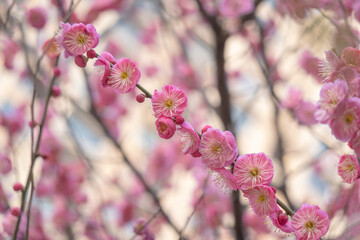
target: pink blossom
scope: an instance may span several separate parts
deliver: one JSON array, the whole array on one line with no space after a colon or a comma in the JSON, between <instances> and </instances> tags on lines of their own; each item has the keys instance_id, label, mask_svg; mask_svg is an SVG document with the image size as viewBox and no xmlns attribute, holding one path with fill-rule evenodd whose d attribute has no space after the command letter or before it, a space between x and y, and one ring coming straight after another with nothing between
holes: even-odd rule
<instances>
[{"instance_id":1,"label":"pink blossom","mask_svg":"<svg viewBox=\"0 0 360 240\"><path fill-rule=\"evenodd\" d=\"M14 68L14 60L16 55L19 51L21 49L19 45L14 41L8 38L4 38L6 39L1 40L1 42L2 48L1 46L2 51L2 55L7 57L5 57L3 58L4 64L5 67L10 70Z\"/></svg>"},{"instance_id":2,"label":"pink blossom","mask_svg":"<svg viewBox=\"0 0 360 240\"><path fill-rule=\"evenodd\" d=\"M48 56L50 58L55 58L59 56L60 54L60 49L58 41L57 42L56 38L52 39L52 38L44 42L43 47L42 45L42 50L45 52L46 49L46 56Z\"/></svg>"},{"instance_id":3,"label":"pink blossom","mask_svg":"<svg viewBox=\"0 0 360 240\"><path fill-rule=\"evenodd\" d=\"M232 174L230 170L223 167L224 168L212 169L210 170L215 174L215 178L214 181L216 185L220 185L220 187L222 187L230 189L234 191L238 189L234 175Z\"/></svg>"},{"instance_id":4,"label":"pink blossom","mask_svg":"<svg viewBox=\"0 0 360 240\"><path fill-rule=\"evenodd\" d=\"M348 154L346 154L341 156L339 161L338 168L338 172L339 176L343 179L343 181L350 184L354 182L358 177L359 179L360 171L359 161L356 156Z\"/></svg>"},{"instance_id":5,"label":"pink blossom","mask_svg":"<svg viewBox=\"0 0 360 240\"><path fill-rule=\"evenodd\" d=\"M47 10L42 7L36 7L29 9L26 14L26 17L29 24L35 28L40 29L41 29L45 26L47 19Z\"/></svg>"},{"instance_id":6,"label":"pink blossom","mask_svg":"<svg viewBox=\"0 0 360 240\"><path fill-rule=\"evenodd\" d=\"M12 164L10 160L7 156L0 153L0 173L3 174L7 174L11 171L12 167Z\"/></svg>"},{"instance_id":7,"label":"pink blossom","mask_svg":"<svg viewBox=\"0 0 360 240\"><path fill-rule=\"evenodd\" d=\"M156 90L155 90L153 95L152 98L152 105L154 113L156 118L163 117L175 117L181 115L185 109L187 105L187 98L184 92L175 86L170 85L166 85L163 87L161 92Z\"/></svg>"},{"instance_id":8,"label":"pink blossom","mask_svg":"<svg viewBox=\"0 0 360 240\"><path fill-rule=\"evenodd\" d=\"M341 62L339 57L331 50L325 52L326 58L326 60L323 60L321 64L321 70L320 70L322 75L325 80L331 80L335 78L337 73L336 70L341 66Z\"/></svg>"},{"instance_id":9,"label":"pink blossom","mask_svg":"<svg viewBox=\"0 0 360 240\"><path fill-rule=\"evenodd\" d=\"M308 125L312 125L317 123L317 121L314 116L315 109L316 107L312 102L302 101L301 101L297 108L295 110L295 114L300 124Z\"/></svg>"},{"instance_id":10,"label":"pink blossom","mask_svg":"<svg viewBox=\"0 0 360 240\"><path fill-rule=\"evenodd\" d=\"M261 215L268 215L274 211L275 211L277 206L275 192L276 192L274 188L269 186L261 185L262 186L257 186L253 188L242 191L244 192L244 197L248 198L252 209L256 214Z\"/></svg>"},{"instance_id":11,"label":"pink blossom","mask_svg":"<svg viewBox=\"0 0 360 240\"><path fill-rule=\"evenodd\" d=\"M220 4L220 12L223 16L236 18L250 13L254 10L254 4L253 0L222 0Z\"/></svg>"},{"instance_id":12,"label":"pink blossom","mask_svg":"<svg viewBox=\"0 0 360 240\"><path fill-rule=\"evenodd\" d=\"M308 204L303 204L300 209L296 212L292 218L291 222L291 226L294 230L294 233L297 239L302 240L318 240L321 236L325 235L328 230L330 224L328 216L326 212L322 210L317 206Z\"/></svg>"},{"instance_id":13,"label":"pink blossom","mask_svg":"<svg viewBox=\"0 0 360 240\"><path fill-rule=\"evenodd\" d=\"M60 23L62 30L57 39L61 48L65 49L65 57L72 56L81 55L93 48L97 46L99 41L99 36L94 26L90 24L85 25L81 23L71 25L68 23Z\"/></svg>"},{"instance_id":14,"label":"pink blossom","mask_svg":"<svg viewBox=\"0 0 360 240\"><path fill-rule=\"evenodd\" d=\"M302 96L303 94L301 90L297 88L293 87L290 87L287 94L286 98L281 102L281 106L288 109L294 109L299 105L302 100L303 97Z\"/></svg>"},{"instance_id":15,"label":"pink blossom","mask_svg":"<svg viewBox=\"0 0 360 240\"><path fill-rule=\"evenodd\" d=\"M182 152L185 154L191 153L189 154L191 154L197 151L199 147L200 142L200 138L199 136L192 126L187 122L182 123L177 129L178 134L180 137L180 141L182 144Z\"/></svg>"},{"instance_id":16,"label":"pink blossom","mask_svg":"<svg viewBox=\"0 0 360 240\"><path fill-rule=\"evenodd\" d=\"M201 140L200 139L199 151L202 155L202 159L207 167L212 168L220 168L228 166L234 161L238 153L235 139L233 135L228 131L223 132L223 131L214 128L210 128L203 134Z\"/></svg>"},{"instance_id":17,"label":"pink blossom","mask_svg":"<svg viewBox=\"0 0 360 240\"><path fill-rule=\"evenodd\" d=\"M107 81L110 74L110 70L111 70L110 64L116 64L116 60L111 54L107 52L103 52L103 54L102 52L96 61L95 60L94 66L97 73L100 79L100 83L102 87L104 87L108 86Z\"/></svg>"},{"instance_id":18,"label":"pink blossom","mask_svg":"<svg viewBox=\"0 0 360 240\"><path fill-rule=\"evenodd\" d=\"M126 93L133 90L138 82L139 82L141 75L140 71L134 62L129 59L125 58L121 58L113 67L108 78L107 84L118 92L121 93Z\"/></svg>"},{"instance_id":19,"label":"pink blossom","mask_svg":"<svg viewBox=\"0 0 360 240\"><path fill-rule=\"evenodd\" d=\"M300 66L309 74L316 79L316 81L320 83L322 80L321 74L320 71L321 64L321 60L313 56L310 51L304 51L299 61Z\"/></svg>"},{"instance_id":20,"label":"pink blossom","mask_svg":"<svg viewBox=\"0 0 360 240\"><path fill-rule=\"evenodd\" d=\"M290 222L287 214L283 213L283 211L277 206L276 205L276 210L272 212L269 216L269 218L271 222L272 223L268 222L267 223L270 228L276 232L280 230L280 231L285 233L289 233L293 232L293 230L291 226L291 222ZM270 224L273 226L269 226Z\"/></svg>"},{"instance_id":21,"label":"pink blossom","mask_svg":"<svg viewBox=\"0 0 360 240\"><path fill-rule=\"evenodd\" d=\"M345 81L337 80L334 82L330 82L324 85L320 91L320 99L317 103L316 110L314 114L315 118L320 122L323 123L327 123L332 116L333 113L340 102L344 100L348 91L348 87Z\"/></svg>"},{"instance_id":22,"label":"pink blossom","mask_svg":"<svg viewBox=\"0 0 360 240\"><path fill-rule=\"evenodd\" d=\"M271 183L274 173L272 161L271 162L270 158L263 153L254 153L250 154L246 154L239 156L236 162L234 169L234 175L239 188L239 189L246 190L257 186L264 185L268 185Z\"/></svg>"},{"instance_id":23,"label":"pink blossom","mask_svg":"<svg viewBox=\"0 0 360 240\"><path fill-rule=\"evenodd\" d=\"M167 117L162 117L158 119L155 122L157 130L159 134L159 136L165 139L169 139L170 138L174 135L176 130L176 126L174 122L171 118Z\"/></svg>"},{"instance_id":24,"label":"pink blossom","mask_svg":"<svg viewBox=\"0 0 360 240\"><path fill-rule=\"evenodd\" d=\"M346 47L342 52L341 61L348 65L352 66L356 66L359 67L360 65L360 50L355 48L350 47Z\"/></svg>"},{"instance_id":25,"label":"pink blossom","mask_svg":"<svg viewBox=\"0 0 360 240\"><path fill-rule=\"evenodd\" d=\"M360 99L356 98L350 98L341 102L336 109L330 123L331 130L333 135L339 140L345 142L349 141L353 137L359 126L360 120Z\"/></svg>"}]
</instances>

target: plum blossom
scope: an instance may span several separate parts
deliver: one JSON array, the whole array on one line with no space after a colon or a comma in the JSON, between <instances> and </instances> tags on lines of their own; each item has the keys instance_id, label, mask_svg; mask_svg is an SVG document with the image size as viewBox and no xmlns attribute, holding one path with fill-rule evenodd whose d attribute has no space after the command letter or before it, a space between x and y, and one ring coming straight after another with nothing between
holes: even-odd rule
<instances>
[{"instance_id":1,"label":"plum blossom","mask_svg":"<svg viewBox=\"0 0 360 240\"><path fill-rule=\"evenodd\" d=\"M348 87L345 81L337 80L334 82L330 82L324 85L320 91L320 99L317 103L316 108L316 110L314 114L316 119L322 123L326 123L328 122L339 103L345 98L348 91Z\"/></svg>"},{"instance_id":2,"label":"plum blossom","mask_svg":"<svg viewBox=\"0 0 360 240\"><path fill-rule=\"evenodd\" d=\"M238 153L235 139L233 135L228 131L223 132L223 131L213 128L209 128L202 136L199 147L199 151L202 155L202 159L206 166L210 168L220 168L228 166L234 161Z\"/></svg>"},{"instance_id":3,"label":"plum blossom","mask_svg":"<svg viewBox=\"0 0 360 240\"><path fill-rule=\"evenodd\" d=\"M276 210L271 213L268 218L269 220L271 220L266 222L269 227L270 228L276 232L281 231L279 232L289 233L293 232L293 230L291 226L291 222L287 220L289 220L289 219L288 215L284 213L283 212L278 206L276 206Z\"/></svg>"},{"instance_id":4,"label":"plum blossom","mask_svg":"<svg viewBox=\"0 0 360 240\"><path fill-rule=\"evenodd\" d=\"M126 93L133 90L136 86L140 79L141 75L140 71L134 62L129 59L125 58L121 58L113 67L108 78L107 84L118 92L121 93Z\"/></svg>"},{"instance_id":5,"label":"plum blossom","mask_svg":"<svg viewBox=\"0 0 360 240\"><path fill-rule=\"evenodd\" d=\"M345 142L349 141L354 135L358 128L360 121L360 98L350 98L341 102L336 109L331 120L330 125L333 135L339 140Z\"/></svg>"},{"instance_id":6,"label":"plum blossom","mask_svg":"<svg viewBox=\"0 0 360 240\"><path fill-rule=\"evenodd\" d=\"M312 125L317 123L317 121L314 116L314 114L316 106L311 102L305 101L301 101L297 108L295 110L295 115L298 120L300 124L308 125Z\"/></svg>"},{"instance_id":7,"label":"plum blossom","mask_svg":"<svg viewBox=\"0 0 360 240\"><path fill-rule=\"evenodd\" d=\"M162 87L162 91L155 90L151 100L154 113L156 118L163 117L176 117L182 114L185 109L187 105L187 98L184 92L175 86L170 85L166 85Z\"/></svg>"},{"instance_id":8,"label":"plum blossom","mask_svg":"<svg viewBox=\"0 0 360 240\"><path fill-rule=\"evenodd\" d=\"M319 83L322 82L322 78L320 73L321 61L321 60L313 56L310 51L306 50L308 51L304 51L299 61L300 66Z\"/></svg>"},{"instance_id":9,"label":"plum blossom","mask_svg":"<svg viewBox=\"0 0 360 240\"><path fill-rule=\"evenodd\" d=\"M0 173L6 175L4 174L8 174L12 169L12 164L10 160L7 156L0 153Z\"/></svg>"},{"instance_id":10,"label":"plum blossom","mask_svg":"<svg viewBox=\"0 0 360 240\"><path fill-rule=\"evenodd\" d=\"M291 222L291 226L294 230L294 232L296 239L307 240L318 240L321 236L325 235L328 230L330 224L328 216L326 212L322 210L317 206L308 204L303 204L300 209L296 212L292 218Z\"/></svg>"},{"instance_id":11,"label":"plum blossom","mask_svg":"<svg viewBox=\"0 0 360 240\"><path fill-rule=\"evenodd\" d=\"M274 173L272 161L271 162L270 158L263 153L254 153L250 154L246 154L239 156L236 162L234 169L234 175L239 188L239 189L246 190L257 186L264 185L268 185L271 183Z\"/></svg>"},{"instance_id":12,"label":"plum blossom","mask_svg":"<svg viewBox=\"0 0 360 240\"><path fill-rule=\"evenodd\" d=\"M223 16L236 18L250 13L254 10L254 4L253 0L222 0L220 4L220 12Z\"/></svg>"},{"instance_id":13,"label":"plum blossom","mask_svg":"<svg viewBox=\"0 0 360 240\"><path fill-rule=\"evenodd\" d=\"M320 70L322 77L326 80L331 80L335 78L337 74L337 70L342 64L340 58L331 50L325 52L326 58L326 60L323 60L321 64L321 68Z\"/></svg>"},{"instance_id":14,"label":"plum blossom","mask_svg":"<svg viewBox=\"0 0 360 240\"><path fill-rule=\"evenodd\" d=\"M46 50L46 56L48 56L50 58L55 58L59 56L60 52L59 44L56 38L51 38L44 42L43 47L42 45L42 49L45 53Z\"/></svg>"},{"instance_id":15,"label":"plum blossom","mask_svg":"<svg viewBox=\"0 0 360 240\"><path fill-rule=\"evenodd\" d=\"M80 55L97 46L99 41L99 35L96 31L95 27L91 24L83 25L85 24L79 23L71 25L68 23L60 23L61 29L62 27L62 32L58 35L57 40L61 48L65 49L65 57Z\"/></svg>"},{"instance_id":16,"label":"plum blossom","mask_svg":"<svg viewBox=\"0 0 360 240\"><path fill-rule=\"evenodd\" d=\"M237 191L237 185L235 179L235 178L231 172L231 171L226 168L219 168L217 169L210 169L212 170L211 172L215 177L214 181L216 185L220 185L220 187L228 188L235 191L236 189Z\"/></svg>"},{"instance_id":17,"label":"plum blossom","mask_svg":"<svg viewBox=\"0 0 360 240\"><path fill-rule=\"evenodd\" d=\"M155 122L157 130L159 134L159 136L165 139L169 139L174 135L176 130L176 126L174 122L171 118L167 117L162 117L158 119Z\"/></svg>"},{"instance_id":18,"label":"plum blossom","mask_svg":"<svg viewBox=\"0 0 360 240\"><path fill-rule=\"evenodd\" d=\"M47 19L47 11L45 8L41 7L34 7L32 8L31 8L27 11L26 16L28 23L33 27L37 29L41 29L45 26Z\"/></svg>"},{"instance_id":19,"label":"plum blossom","mask_svg":"<svg viewBox=\"0 0 360 240\"><path fill-rule=\"evenodd\" d=\"M200 138L199 136L192 126L187 122L184 122L178 127L177 132L180 137L180 141L182 144L182 152L185 154L191 153L189 154L191 154L197 151L199 147L200 142Z\"/></svg>"},{"instance_id":20,"label":"plum blossom","mask_svg":"<svg viewBox=\"0 0 360 240\"><path fill-rule=\"evenodd\" d=\"M349 47L348 47L344 49L342 53L341 60L342 61L346 64L351 66L355 66L359 67L360 65L360 50L355 48Z\"/></svg>"},{"instance_id":21,"label":"plum blossom","mask_svg":"<svg viewBox=\"0 0 360 240\"><path fill-rule=\"evenodd\" d=\"M248 198L252 209L256 214L261 215L268 215L274 211L275 211L277 206L276 203L275 189L272 187L261 185L263 186L259 186L246 190L244 190L244 197Z\"/></svg>"},{"instance_id":22,"label":"plum blossom","mask_svg":"<svg viewBox=\"0 0 360 240\"><path fill-rule=\"evenodd\" d=\"M103 52L103 54L102 52L96 61L95 60L94 66L97 73L100 79L100 84L103 88L104 87L108 86L107 81L110 74L111 68L110 64L114 65L115 63L116 65L116 60L111 54L107 52Z\"/></svg>"},{"instance_id":23,"label":"plum blossom","mask_svg":"<svg viewBox=\"0 0 360 240\"><path fill-rule=\"evenodd\" d=\"M359 162L356 156L350 154L346 154L341 156L339 161L338 168L338 173L343 180L345 182L350 184L354 182L357 178L359 178L360 173L360 169Z\"/></svg>"}]
</instances>

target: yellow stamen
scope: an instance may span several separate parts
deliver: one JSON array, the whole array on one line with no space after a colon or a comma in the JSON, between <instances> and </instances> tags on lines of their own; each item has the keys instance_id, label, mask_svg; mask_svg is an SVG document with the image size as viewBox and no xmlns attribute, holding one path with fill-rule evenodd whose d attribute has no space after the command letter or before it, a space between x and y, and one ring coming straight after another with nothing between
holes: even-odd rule
<instances>
[{"instance_id":1,"label":"yellow stamen","mask_svg":"<svg viewBox=\"0 0 360 240\"><path fill-rule=\"evenodd\" d=\"M351 124L353 122L354 118L354 116L350 114L349 114L345 116L345 119L344 119L347 124Z\"/></svg>"},{"instance_id":2,"label":"yellow stamen","mask_svg":"<svg viewBox=\"0 0 360 240\"><path fill-rule=\"evenodd\" d=\"M315 223L311 221L310 221L306 223L305 226L307 229L311 230L315 227Z\"/></svg>"},{"instance_id":3,"label":"yellow stamen","mask_svg":"<svg viewBox=\"0 0 360 240\"><path fill-rule=\"evenodd\" d=\"M250 174L254 177L258 176L259 174L259 169L257 168L253 168L250 170Z\"/></svg>"},{"instance_id":4,"label":"yellow stamen","mask_svg":"<svg viewBox=\"0 0 360 240\"><path fill-rule=\"evenodd\" d=\"M128 79L128 75L129 76L127 72L122 72L121 74L121 78L124 80Z\"/></svg>"},{"instance_id":5,"label":"yellow stamen","mask_svg":"<svg viewBox=\"0 0 360 240\"><path fill-rule=\"evenodd\" d=\"M173 105L173 101L170 99L165 102L165 106L168 108L171 108Z\"/></svg>"}]
</instances>

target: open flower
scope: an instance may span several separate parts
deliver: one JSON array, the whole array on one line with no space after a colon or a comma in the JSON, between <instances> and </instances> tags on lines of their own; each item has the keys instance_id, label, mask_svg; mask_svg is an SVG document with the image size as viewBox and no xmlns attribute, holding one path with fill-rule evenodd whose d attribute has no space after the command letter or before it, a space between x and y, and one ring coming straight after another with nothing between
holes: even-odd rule
<instances>
[{"instance_id":1,"label":"open flower","mask_svg":"<svg viewBox=\"0 0 360 240\"><path fill-rule=\"evenodd\" d=\"M192 126L187 122L185 122L179 126L177 130L178 134L180 137L180 141L182 144L182 152L185 154L189 153L191 154L197 151L200 143L200 139L199 136Z\"/></svg>"},{"instance_id":2,"label":"open flower","mask_svg":"<svg viewBox=\"0 0 360 240\"><path fill-rule=\"evenodd\" d=\"M307 240L318 240L321 236L325 235L328 230L330 222L327 213L319 208L318 206L314 205L307 204L303 204L300 209L296 212L292 218L291 222L291 226L294 230L294 232L296 239Z\"/></svg>"},{"instance_id":3,"label":"open flower","mask_svg":"<svg viewBox=\"0 0 360 240\"><path fill-rule=\"evenodd\" d=\"M116 64L116 60L111 54L107 52L103 52L103 54L102 52L96 61L95 60L94 66L97 73L100 79L100 84L103 88L104 87L108 86L107 79L108 81L108 77L110 74L111 67L110 64Z\"/></svg>"},{"instance_id":4,"label":"open flower","mask_svg":"<svg viewBox=\"0 0 360 240\"><path fill-rule=\"evenodd\" d=\"M274 173L272 161L263 153L254 153L252 154L246 154L239 156L236 162L234 169L234 174L236 181L238 185L241 190L246 190L257 186L264 185L268 185L271 183Z\"/></svg>"},{"instance_id":5,"label":"open flower","mask_svg":"<svg viewBox=\"0 0 360 240\"><path fill-rule=\"evenodd\" d=\"M110 74L108 78L107 84L111 87L113 87L117 92L122 93L126 93L134 89L136 85L139 81L141 76L141 74L135 63L129 59L125 58L121 58L113 67Z\"/></svg>"},{"instance_id":6,"label":"open flower","mask_svg":"<svg viewBox=\"0 0 360 240\"><path fill-rule=\"evenodd\" d=\"M199 147L199 151L206 166L210 168L220 168L228 166L234 161L238 153L235 139L233 135L228 131L223 132L223 131L213 128L209 128L202 136Z\"/></svg>"},{"instance_id":7,"label":"open flower","mask_svg":"<svg viewBox=\"0 0 360 240\"><path fill-rule=\"evenodd\" d=\"M359 162L356 156L348 154L346 154L341 156L339 161L338 168L338 173L343 180L345 182L350 184L354 182L358 177L359 179L360 169Z\"/></svg>"},{"instance_id":8,"label":"open flower","mask_svg":"<svg viewBox=\"0 0 360 240\"><path fill-rule=\"evenodd\" d=\"M154 113L156 118L163 117L175 117L181 115L185 109L187 105L187 98L184 92L175 86L169 85L165 85L162 89L162 91L155 90L152 99L152 105Z\"/></svg>"},{"instance_id":9,"label":"open flower","mask_svg":"<svg viewBox=\"0 0 360 240\"><path fill-rule=\"evenodd\" d=\"M316 119L322 123L327 123L329 119L330 119L338 104L345 98L348 91L348 87L346 81L337 80L334 82L330 82L324 85L320 91L320 99L317 103L316 110L314 115Z\"/></svg>"},{"instance_id":10,"label":"open flower","mask_svg":"<svg viewBox=\"0 0 360 240\"><path fill-rule=\"evenodd\" d=\"M269 221L266 222L267 226L271 229L276 232L285 233L292 233L293 231L292 226L291 228L291 223L287 214L283 213L283 211L277 206L276 205L276 210L272 212L269 216Z\"/></svg>"},{"instance_id":11,"label":"open flower","mask_svg":"<svg viewBox=\"0 0 360 240\"><path fill-rule=\"evenodd\" d=\"M68 23L60 23L62 31L57 38L61 48L65 49L65 57L80 55L97 46L99 41L99 35L96 31L95 27L91 24L85 25L81 23L71 25Z\"/></svg>"},{"instance_id":12,"label":"open flower","mask_svg":"<svg viewBox=\"0 0 360 240\"><path fill-rule=\"evenodd\" d=\"M275 189L272 187L261 185L263 186L259 186L246 190L244 190L244 197L248 198L252 209L256 214L261 215L268 215L274 211L275 211L277 206L276 203Z\"/></svg>"},{"instance_id":13,"label":"open flower","mask_svg":"<svg viewBox=\"0 0 360 240\"><path fill-rule=\"evenodd\" d=\"M360 99L356 98L350 98L346 99L339 104L334 113L330 125L333 135L339 140L345 142L349 141L353 137L359 126L360 120Z\"/></svg>"}]
</instances>

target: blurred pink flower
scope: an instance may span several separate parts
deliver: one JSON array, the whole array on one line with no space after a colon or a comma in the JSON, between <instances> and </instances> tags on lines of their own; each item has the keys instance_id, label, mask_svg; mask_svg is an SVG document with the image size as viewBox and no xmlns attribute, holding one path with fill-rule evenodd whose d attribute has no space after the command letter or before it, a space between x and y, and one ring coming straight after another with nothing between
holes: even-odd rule
<instances>
[{"instance_id":1,"label":"blurred pink flower","mask_svg":"<svg viewBox=\"0 0 360 240\"><path fill-rule=\"evenodd\" d=\"M112 68L110 74L108 78L107 84L111 87L115 89L116 92L122 93L126 93L132 91L135 87L138 82L139 82L141 75L140 71L134 62L129 59L125 58L121 58Z\"/></svg>"},{"instance_id":2,"label":"blurred pink flower","mask_svg":"<svg viewBox=\"0 0 360 240\"><path fill-rule=\"evenodd\" d=\"M187 98L184 92L175 86L170 85L166 85L162 87L162 92L155 90L155 91L152 97L152 105L154 113L156 118L163 117L175 117L181 115L185 109L187 105Z\"/></svg>"},{"instance_id":3,"label":"blurred pink flower","mask_svg":"<svg viewBox=\"0 0 360 240\"><path fill-rule=\"evenodd\" d=\"M255 153L249 154L240 155L236 161L234 169L234 175L239 188L242 190L246 190L257 186L264 185L268 185L271 183L274 173L272 161L271 162L270 158L263 153Z\"/></svg>"},{"instance_id":4,"label":"blurred pink flower","mask_svg":"<svg viewBox=\"0 0 360 240\"><path fill-rule=\"evenodd\" d=\"M316 108L314 115L315 119L322 123L327 123L332 116L333 113L340 102L343 101L346 96L348 91L348 87L345 81L337 80L334 82L330 82L324 85L320 91L320 99L317 103Z\"/></svg>"},{"instance_id":5,"label":"blurred pink flower","mask_svg":"<svg viewBox=\"0 0 360 240\"><path fill-rule=\"evenodd\" d=\"M281 101L281 106L288 109L292 110L296 108L300 103L301 102L303 97L302 96L303 94L301 90L297 88L293 87L289 87L287 95L285 99Z\"/></svg>"},{"instance_id":6,"label":"blurred pink flower","mask_svg":"<svg viewBox=\"0 0 360 240\"><path fill-rule=\"evenodd\" d=\"M46 52L46 56L48 56L50 58L54 58L58 57L60 53L60 49L58 41L57 42L56 38L52 39L52 38L44 42L42 49L43 51L47 50Z\"/></svg>"},{"instance_id":7,"label":"blurred pink flower","mask_svg":"<svg viewBox=\"0 0 360 240\"><path fill-rule=\"evenodd\" d=\"M295 110L295 114L300 124L308 125L312 125L317 123L318 121L316 120L314 115L316 107L312 102L302 101L301 101L297 108Z\"/></svg>"},{"instance_id":8,"label":"blurred pink flower","mask_svg":"<svg viewBox=\"0 0 360 240\"><path fill-rule=\"evenodd\" d=\"M325 52L326 58L326 60L323 60L321 63L321 68L320 70L321 74L325 80L332 80L336 77L337 73L337 69L342 65L340 58L336 55L334 51L330 50Z\"/></svg>"},{"instance_id":9,"label":"blurred pink flower","mask_svg":"<svg viewBox=\"0 0 360 240\"><path fill-rule=\"evenodd\" d=\"M254 10L254 4L253 0L222 0L220 4L219 10L222 16L228 17L237 18L250 13Z\"/></svg>"},{"instance_id":10,"label":"blurred pink flower","mask_svg":"<svg viewBox=\"0 0 360 240\"><path fill-rule=\"evenodd\" d=\"M327 233L330 224L328 216L326 212L322 210L317 206L308 204L303 204L299 210L295 212L294 216L292 218L291 222L291 226L294 230L294 233L297 239L306 240L316 240Z\"/></svg>"},{"instance_id":11,"label":"blurred pink flower","mask_svg":"<svg viewBox=\"0 0 360 240\"><path fill-rule=\"evenodd\" d=\"M57 37L57 41L59 42L60 47L65 50L65 57L80 55L97 46L99 41L99 35L96 31L95 27L91 24L85 25L81 23L71 25L68 23L60 23L62 31Z\"/></svg>"},{"instance_id":12,"label":"blurred pink flower","mask_svg":"<svg viewBox=\"0 0 360 240\"><path fill-rule=\"evenodd\" d=\"M341 61L348 65L353 66L355 66L360 67L360 50L352 47L346 47L342 52Z\"/></svg>"},{"instance_id":13,"label":"blurred pink flower","mask_svg":"<svg viewBox=\"0 0 360 240\"><path fill-rule=\"evenodd\" d=\"M244 197L248 198L252 209L256 214L261 215L268 215L275 211L277 206L275 192L275 188L263 185L262 185L260 186L256 186L256 187L245 190L243 190L244 194Z\"/></svg>"},{"instance_id":14,"label":"blurred pink flower","mask_svg":"<svg viewBox=\"0 0 360 240\"><path fill-rule=\"evenodd\" d=\"M223 131L213 128L209 128L202 136L200 141L199 150L202 156L202 159L205 165L210 168L220 168L228 166L234 161L237 156L238 152L236 142L234 136L228 131L223 132Z\"/></svg>"},{"instance_id":15,"label":"blurred pink flower","mask_svg":"<svg viewBox=\"0 0 360 240\"><path fill-rule=\"evenodd\" d=\"M200 142L200 138L199 136L192 126L187 122L182 123L177 129L177 132L180 137L180 141L182 144L182 152L185 154L191 153L189 154L191 154L197 151L199 147Z\"/></svg>"},{"instance_id":16,"label":"blurred pink flower","mask_svg":"<svg viewBox=\"0 0 360 240\"><path fill-rule=\"evenodd\" d=\"M34 7L27 10L26 17L29 24L33 27L38 29L42 29L45 25L47 21L47 11L45 8L41 7Z\"/></svg>"},{"instance_id":17,"label":"blurred pink flower","mask_svg":"<svg viewBox=\"0 0 360 240\"><path fill-rule=\"evenodd\" d=\"M320 72L321 64L321 60L313 56L311 52L307 50L308 51L304 51L301 56L299 62L300 66L318 82L321 83L322 81L321 73Z\"/></svg>"},{"instance_id":18,"label":"blurred pink flower","mask_svg":"<svg viewBox=\"0 0 360 240\"><path fill-rule=\"evenodd\" d=\"M6 38L0 42L2 46L1 46L4 64L5 67L10 70L14 68L14 60L16 55L19 51L20 50L20 46L14 41L12 39Z\"/></svg>"},{"instance_id":19,"label":"blurred pink flower","mask_svg":"<svg viewBox=\"0 0 360 240\"><path fill-rule=\"evenodd\" d=\"M339 161L338 168L338 173L343 180L345 182L350 184L354 182L355 180L359 178L360 172L359 160L358 160L356 156L350 154L346 154L341 156Z\"/></svg>"},{"instance_id":20,"label":"blurred pink flower","mask_svg":"<svg viewBox=\"0 0 360 240\"><path fill-rule=\"evenodd\" d=\"M333 135L339 140L345 142L349 141L353 137L359 126L360 120L360 99L356 98L350 98L341 102L336 109L331 120L330 125Z\"/></svg>"},{"instance_id":21,"label":"blurred pink flower","mask_svg":"<svg viewBox=\"0 0 360 240\"><path fill-rule=\"evenodd\" d=\"M0 153L0 173L6 175L4 174L8 174L12 169L12 164L10 160L7 156Z\"/></svg>"}]
</instances>

